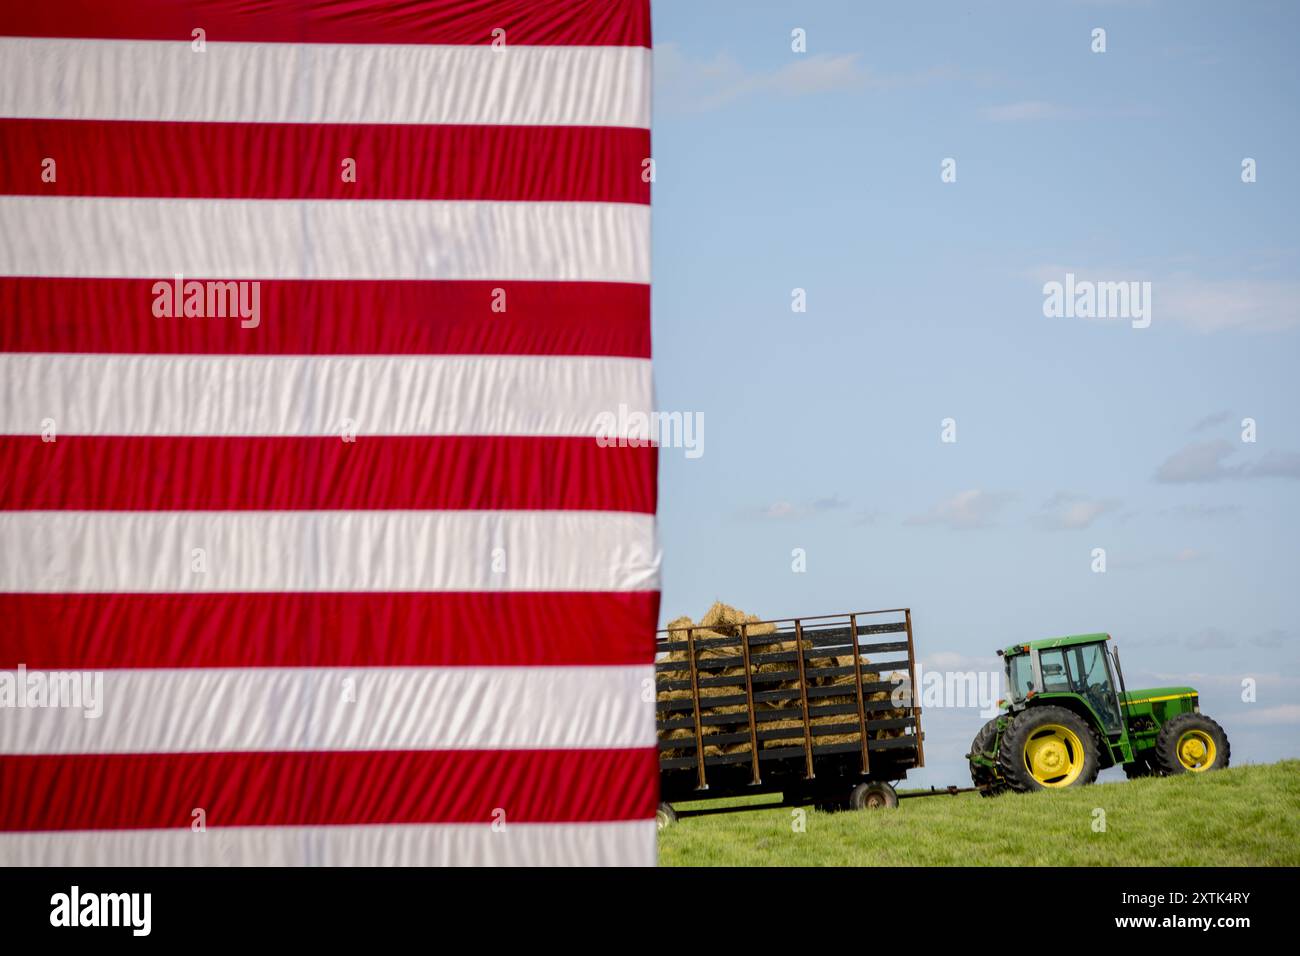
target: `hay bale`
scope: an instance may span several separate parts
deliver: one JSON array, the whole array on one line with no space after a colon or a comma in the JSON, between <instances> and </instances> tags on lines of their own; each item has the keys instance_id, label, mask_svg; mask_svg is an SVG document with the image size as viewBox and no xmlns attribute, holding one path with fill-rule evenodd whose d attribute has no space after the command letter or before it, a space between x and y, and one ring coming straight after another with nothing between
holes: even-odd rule
<instances>
[{"instance_id":1,"label":"hay bale","mask_svg":"<svg viewBox=\"0 0 1300 956\"><path fill-rule=\"evenodd\" d=\"M687 641L687 632L677 629L692 627L694 622L688 617L683 616L670 621L666 628L670 631L668 638L670 642ZM688 654L686 648L668 650L666 660L676 663L688 661Z\"/></svg>"},{"instance_id":2,"label":"hay bale","mask_svg":"<svg viewBox=\"0 0 1300 956\"><path fill-rule=\"evenodd\" d=\"M680 669L666 672L665 680L689 680L689 671L686 665L690 658L685 648L668 650L661 661L680 665ZM688 728L674 728L659 731L659 741L694 741L694 731ZM661 689L657 689L656 702L688 700L693 696L690 689ZM691 750L686 749L668 749L660 752L662 757L668 759L690 756ZM688 617L680 617L669 622L667 627L671 631L677 628L693 626L693 621ZM684 641L686 637L685 631L668 634L669 641ZM672 711L667 713L670 718L676 718L688 715L690 711Z\"/></svg>"},{"instance_id":3,"label":"hay bale","mask_svg":"<svg viewBox=\"0 0 1300 956\"><path fill-rule=\"evenodd\" d=\"M766 731L791 731L780 738L760 741L760 749L764 750L803 745L803 723L801 718L784 718L779 720L769 721L758 724L759 728Z\"/></svg>"},{"instance_id":4,"label":"hay bale","mask_svg":"<svg viewBox=\"0 0 1300 956\"><path fill-rule=\"evenodd\" d=\"M889 708L879 714L880 719L900 719L909 716L911 712L909 708ZM883 728L872 734L879 739L889 739L903 737L906 731L902 728ZM895 670L885 679L897 685L907 679L907 674ZM891 694L881 692L880 698L886 700L891 699Z\"/></svg>"},{"instance_id":5,"label":"hay bale","mask_svg":"<svg viewBox=\"0 0 1300 956\"><path fill-rule=\"evenodd\" d=\"M858 721L857 709L856 676L854 670L854 655L850 649L845 652L816 659L812 666L819 668L835 668L848 669L847 673L836 675L821 675L811 679L812 685L822 687L844 687L847 693L815 698L811 706L850 705L854 708L850 713L815 716L809 722L814 728L848 724L856 725ZM815 746L855 743L860 742L860 730L847 733L814 736ZM881 692L865 694L863 701L885 699L889 696ZM860 660L864 668L872 663L868 657L861 655ZM869 681L870 675L864 675L864 681ZM869 736L874 736L874 732L868 729ZM868 713L868 719L876 715Z\"/></svg>"},{"instance_id":6,"label":"hay bale","mask_svg":"<svg viewBox=\"0 0 1300 956\"><path fill-rule=\"evenodd\" d=\"M806 652L812 649L812 642L805 638L801 641L790 639L762 645L751 649L751 654L760 658L775 654L793 653L801 648ZM797 661L769 661L761 659L753 663L754 673L763 675L795 672L799 669ZM765 690L780 690L794 691L796 698L800 686L797 677L763 685ZM777 632L776 625L769 624L754 627L750 629L751 636L766 636ZM760 705L770 709L783 707L789 705L778 703L768 702Z\"/></svg>"},{"instance_id":7,"label":"hay bale","mask_svg":"<svg viewBox=\"0 0 1300 956\"><path fill-rule=\"evenodd\" d=\"M699 686L700 718L734 715L737 720L721 724L706 724L701 727L701 738L715 735L748 732L748 711L744 704L717 705L709 703L710 699L743 695L744 665L711 663L722 659L743 657L739 625L757 622L758 618L716 601L698 623L685 616L675 619L668 625L669 629L692 628L695 641L723 640L730 643L695 647L695 661L701 684L707 678L735 679L735 684L730 686ZM722 744L704 743L705 757L749 752L748 739L742 742ZM692 730L675 730L660 734L661 741L695 737ZM690 699L691 690L661 691L657 699ZM668 660L685 664L690 660L687 648L668 652ZM756 630L765 633L775 630L774 625L756 625ZM675 641L687 638L686 632L679 630L670 637ZM675 675L679 680L688 677L689 672L684 669ZM689 751L670 751L675 755L687 755Z\"/></svg>"},{"instance_id":8,"label":"hay bale","mask_svg":"<svg viewBox=\"0 0 1300 956\"><path fill-rule=\"evenodd\" d=\"M731 606L719 601L715 601L700 619L700 626L718 631L730 637L739 637L739 625L757 619Z\"/></svg>"}]
</instances>

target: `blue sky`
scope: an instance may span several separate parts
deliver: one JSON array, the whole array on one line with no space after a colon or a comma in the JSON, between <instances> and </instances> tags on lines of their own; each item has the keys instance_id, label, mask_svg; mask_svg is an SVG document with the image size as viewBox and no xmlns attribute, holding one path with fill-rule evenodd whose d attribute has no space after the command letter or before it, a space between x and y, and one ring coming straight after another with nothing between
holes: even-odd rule
<instances>
[{"instance_id":1,"label":"blue sky","mask_svg":"<svg viewBox=\"0 0 1300 956\"><path fill-rule=\"evenodd\" d=\"M664 555L663 618L701 613L716 597L767 617L911 605L922 659L935 668L996 668L993 649L1018 640L1089 631L1110 631L1122 651L1129 685L1191 683L1230 733L1234 763L1300 755L1300 401L1300 187L1296 186L1299 7L1288 3L1091 2L986 4L655 0L654 307L658 407L704 414L704 455L662 452L660 516ZM1140 330L1124 319L1045 318L1043 284L1068 273L1098 281L1151 281L1152 324ZM928 713L926 784L965 781L963 753L982 720L974 710ZM791 571L791 549L806 549L807 572ZM792 29L806 30L807 53L791 52ZM792 289L806 289L807 312L791 312ZM1255 703L1241 701L1242 678L1258 682ZM944 159L956 159L957 182L940 182ZM1106 549L1107 572L1092 572L1092 549ZM1257 182L1242 183L1243 158L1256 160ZM957 442L940 441L943 419L955 419ZM1106 53L1091 52L1095 27L1106 29ZM1245 417L1256 420L1256 442L1240 441Z\"/></svg>"}]
</instances>

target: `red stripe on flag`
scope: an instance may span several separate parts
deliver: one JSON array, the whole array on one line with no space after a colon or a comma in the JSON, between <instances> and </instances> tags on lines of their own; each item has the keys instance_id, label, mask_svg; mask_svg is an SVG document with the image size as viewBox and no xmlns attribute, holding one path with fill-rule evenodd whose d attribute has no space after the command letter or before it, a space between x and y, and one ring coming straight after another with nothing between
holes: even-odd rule
<instances>
[{"instance_id":1,"label":"red stripe on flag","mask_svg":"<svg viewBox=\"0 0 1300 956\"><path fill-rule=\"evenodd\" d=\"M650 203L650 185L642 180L642 163L650 154L649 130L605 127L199 123L74 120L0 119L0 194L269 199L571 201ZM46 157L58 161L58 178L53 184L41 181ZM355 160L355 181L343 181L343 159Z\"/></svg>"},{"instance_id":2,"label":"red stripe on flag","mask_svg":"<svg viewBox=\"0 0 1300 956\"><path fill-rule=\"evenodd\" d=\"M491 666L637 665L653 661L660 593L648 592L402 592L151 594L92 594L0 593L0 669L28 668L49 670L126 668Z\"/></svg>"},{"instance_id":3,"label":"red stripe on flag","mask_svg":"<svg viewBox=\"0 0 1300 956\"><path fill-rule=\"evenodd\" d=\"M0 510L232 511L241 510L568 510L655 513L656 448L601 446L591 437L472 436L361 436L349 443L338 437L62 436L49 443L36 436L0 435Z\"/></svg>"},{"instance_id":4,"label":"red stripe on flag","mask_svg":"<svg viewBox=\"0 0 1300 956\"><path fill-rule=\"evenodd\" d=\"M10 2L0 5L0 35L156 40L190 43L194 29L203 28L208 41L312 43L489 45L494 40L493 30L503 30L506 45L651 46L649 0L421 0L278 0L274 3L255 3L242 0L41 0L34 2Z\"/></svg>"},{"instance_id":5,"label":"red stripe on flag","mask_svg":"<svg viewBox=\"0 0 1300 956\"><path fill-rule=\"evenodd\" d=\"M650 286L628 283L505 281L259 280L259 326L248 329L236 318L157 318L153 312L155 282L174 282L172 275L151 279L0 277L0 352L271 354L446 354L650 356Z\"/></svg>"},{"instance_id":6,"label":"red stripe on flag","mask_svg":"<svg viewBox=\"0 0 1300 956\"><path fill-rule=\"evenodd\" d=\"M657 802L658 759L654 748L604 750L279 752L89 755L0 755L0 831L98 830L191 827L201 809L205 827L451 823L490 825L504 813L504 823L593 822L653 818Z\"/></svg>"}]
</instances>

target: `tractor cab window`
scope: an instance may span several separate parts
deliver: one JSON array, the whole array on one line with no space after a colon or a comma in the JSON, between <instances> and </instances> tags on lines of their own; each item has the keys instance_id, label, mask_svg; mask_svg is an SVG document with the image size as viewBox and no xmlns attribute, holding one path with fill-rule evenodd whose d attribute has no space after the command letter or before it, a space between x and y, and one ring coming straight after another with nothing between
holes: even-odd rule
<instances>
[{"instance_id":1,"label":"tractor cab window","mask_svg":"<svg viewBox=\"0 0 1300 956\"><path fill-rule=\"evenodd\" d=\"M1071 693L1075 688L1068 670L1066 655L1063 649L1040 650L1039 658L1043 684L1042 691L1046 693Z\"/></svg>"},{"instance_id":2,"label":"tractor cab window","mask_svg":"<svg viewBox=\"0 0 1300 956\"><path fill-rule=\"evenodd\" d=\"M1116 689L1102 643L1095 643L1071 648L1081 679L1082 692L1102 720L1103 725L1108 732L1118 732L1121 726L1121 720Z\"/></svg>"},{"instance_id":3,"label":"tractor cab window","mask_svg":"<svg viewBox=\"0 0 1300 956\"><path fill-rule=\"evenodd\" d=\"M1121 721L1114 685L1101 643L1042 650L1039 656L1045 692L1074 693L1084 698L1098 715L1107 732L1118 732Z\"/></svg>"},{"instance_id":4,"label":"tractor cab window","mask_svg":"<svg viewBox=\"0 0 1300 956\"><path fill-rule=\"evenodd\" d=\"M1025 653L1007 657L1006 661L1011 699L1016 700L1023 700L1028 692L1032 687L1033 679L1032 662L1029 654Z\"/></svg>"}]
</instances>

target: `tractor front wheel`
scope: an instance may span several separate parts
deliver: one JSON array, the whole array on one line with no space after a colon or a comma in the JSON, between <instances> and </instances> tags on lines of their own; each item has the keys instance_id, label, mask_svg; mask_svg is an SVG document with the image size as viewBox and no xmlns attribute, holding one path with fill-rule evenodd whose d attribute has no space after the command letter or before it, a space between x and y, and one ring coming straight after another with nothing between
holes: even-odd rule
<instances>
[{"instance_id":1,"label":"tractor front wheel","mask_svg":"<svg viewBox=\"0 0 1300 956\"><path fill-rule=\"evenodd\" d=\"M1091 728L1072 711L1054 705L1040 705L1031 707L1015 716L1004 732L998 754L999 767L1003 778L1012 789L1023 792L1087 785L1093 783L1099 771L1099 744Z\"/></svg>"},{"instance_id":2,"label":"tractor front wheel","mask_svg":"<svg viewBox=\"0 0 1300 956\"><path fill-rule=\"evenodd\" d=\"M1168 775L1190 772L1196 773L1228 767L1230 759L1230 746L1225 732L1217 722L1198 713L1187 713L1172 718L1162 726L1157 736L1155 751L1155 761L1161 773Z\"/></svg>"}]
</instances>

